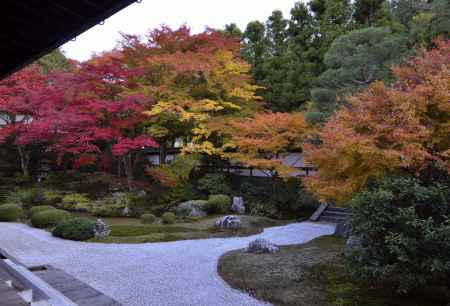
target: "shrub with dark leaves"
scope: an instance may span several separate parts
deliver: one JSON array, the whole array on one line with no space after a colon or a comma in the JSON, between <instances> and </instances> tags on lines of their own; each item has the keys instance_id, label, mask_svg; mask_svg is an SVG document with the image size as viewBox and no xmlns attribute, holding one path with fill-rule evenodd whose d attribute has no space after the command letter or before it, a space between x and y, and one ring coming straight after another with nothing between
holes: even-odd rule
<instances>
[{"instance_id":1,"label":"shrub with dark leaves","mask_svg":"<svg viewBox=\"0 0 450 306\"><path fill-rule=\"evenodd\" d=\"M450 285L450 223L449 190L447 186L439 185L425 185L416 179L404 177L386 179L374 185L367 191L355 195L350 203L353 209L352 226L354 234L361 237L361 246L355 249L349 257L349 268L353 275L358 279L370 282L384 282L396 287L400 291L404 292L422 286L428 286L434 284Z\"/></svg>"},{"instance_id":2,"label":"shrub with dark leaves","mask_svg":"<svg viewBox=\"0 0 450 306\"><path fill-rule=\"evenodd\" d=\"M52 235L59 238L78 241L82 241L90 239L95 236L95 222L89 219L75 218L77 219L72 219L64 221L58 224L52 232Z\"/></svg>"}]
</instances>

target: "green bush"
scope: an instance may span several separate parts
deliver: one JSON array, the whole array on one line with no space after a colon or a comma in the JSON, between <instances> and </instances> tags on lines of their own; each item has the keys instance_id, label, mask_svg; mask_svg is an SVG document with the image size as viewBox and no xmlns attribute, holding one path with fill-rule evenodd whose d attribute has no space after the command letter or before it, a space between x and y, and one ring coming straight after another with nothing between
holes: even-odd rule
<instances>
[{"instance_id":1,"label":"green bush","mask_svg":"<svg viewBox=\"0 0 450 306\"><path fill-rule=\"evenodd\" d=\"M167 212L163 214L161 218L162 218L163 223L167 224L171 224L175 223L176 219L176 215L174 213L170 212Z\"/></svg>"},{"instance_id":2,"label":"green bush","mask_svg":"<svg viewBox=\"0 0 450 306\"><path fill-rule=\"evenodd\" d=\"M201 178L198 182L198 186L199 190L200 190L207 193L208 194L231 194L231 188L228 186L226 176L222 174L206 174L205 176Z\"/></svg>"},{"instance_id":3,"label":"green bush","mask_svg":"<svg viewBox=\"0 0 450 306\"><path fill-rule=\"evenodd\" d=\"M28 207L32 205L37 195L37 189L32 188L30 189L20 189L13 191L12 191L6 195L5 200L6 203L10 203L25 206L23 207Z\"/></svg>"},{"instance_id":4,"label":"green bush","mask_svg":"<svg viewBox=\"0 0 450 306\"><path fill-rule=\"evenodd\" d=\"M30 214L33 215L42 211L52 210L56 209L55 207L47 205L42 205L38 206L35 206L30 209Z\"/></svg>"},{"instance_id":5,"label":"green bush","mask_svg":"<svg viewBox=\"0 0 450 306\"><path fill-rule=\"evenodd\" d=\"M275 219L280 217L280 213L276 207L272 204L267 202L248 202L248 207L250 215L257 216L262 216Z\"/></svg>"},{"instance_id":6,"label":"green bush","mask_svg":"<svg viewBox=\"0 0 450 306\"><path fill-rule=\"evenodd\" d=\"M46 205L55 205L61 202L63 198L61 194L56 191L50 190L46 190L43 192L43 196L44 202Z\"/></svg>"},{"instance_id":7,"label":"green bush","mask_svg":"<svg viewBox=\"0 0 450 306\"><path fill-rule=\"evenodd\" d=\"M109 206L105 205L97 205L92 208L91 212L94 216L101 217L121 217L124 207L112 205Z\"/></svg>"},{"instance_id":8,"label":"green bush","mask_svg":"<svg viewBox=\"0 0 450 306\"><path fill-rule=\"evenodd\" d=\"M113 196L106 197L96 202L93 206L91 210L92 214L96 216L103 217L121 217L124 209L127 207L133 206L133 202L136 198L130 193L119 193Z\"/></svg>"},{"instance_id":9,"label":"green bush","mask_svg":"<svg viewBox=\"0 0 450 306\"><path fill-rule=\"evenodd\" d=\"M249 177L244 177L234 176L232 180L233 186L239 195L243 196L250 212L253 207L253 214L279 218L291 219L303 217L311 215L312 211L320 205L319 201L313 197L311 193L307 192L304 187L300 178L290 178L287 180L279 178Z\"/></svg>"},{"instance_id":10,"label":"green bush","mask_svg":"<svg viewBox=\"0 0 450 306\"><path fill-rule=\"evenodd\" d=\"M205 206L205 208L208 213L215 214L224 214L230 211L231 205L231 200L230 196L221 194L216 194L218 195L210 195L207 202Z\"/></svg>"},{"instance_id":11,"label":"green bush","mask_svg":"<svg viewBox=\"0 0 450 306\"><path fill-rule=\"evenodd\" d=\"M140 220L142 224L152 224L156 221L156 217L152 214L144 214L140 216Z\"/></svg>"},{"instance_id":12,"label":"green bush","mask_svg":"<svg viewBox=\"0 0 450 306\"><path fill-rule=\"evenodd\" d=\"M349 261L349 268L353 276L360 280L371 282L385 282L401 291L405 292L411 289L438 284L448 285L448 275L450 275L450 189L441 185L426 185L413 178L389 178L377 183L367 191L355 195L350 203L353 209L351 224L354 234L361 238L361 245L350 252Z\"/></svg>"},{"instance_id":13,"label":"green bush","mask_svg":"<svg viewBox=\"0 0 450 306\"><path fill-rule=\"evenodd\" d=\"M58 205L61 208L65 210L74 211L87 211L89 206L90 200L85 195L76 193L72 193L67 195L66 195L62 198L62 202Z\"/></svg>"},{"instance_id":14,"label":"green bush","mask_svg":"<svg viewBox=\"0 0 450 306\"><path fill-rule=\"evenodd\" d=\"M95 236L95 222L88 219L77 218L63 221L58 224L52 232L52 235L59 238L71 240L82 241L90 239Z\"/></svg>"},{"instance_id":15,"label":"green bush","mask_svg":"<svg viewBox=\"0 0 450 306\"><path fill-rule=\"evenodd\" d=\"M52 227L57 225L61 222L67 220L71 218L71 214L64 210L57 209L53 210L50 210L42 211L31 216L31 223L34 227L41 228L47 228Z\"/></svg>"},{"instance_id":16,"label":"green bush","mask_svg":"<svg viewBox=\"0 0 450 306\"><path fill-rule=\"evenodd\" d=\"M23 214L23 212L22 208L15 204L2 204L4 205L0 205L0 221L7 222L17 221Z\"/></svg>"},{"instance_id":17,"label":"green bush","mask_svg":"<svg viewBox=\"0 0 450 306\"><path fill-rule=\"evenodd\" d=\"M191 207L195 207L201 210L206 210L206 207L208 202L205 200L193 200L185 202L184 202L177 206L176 210L175 212L177 216L185 218L190 216L192 211Z\"/></svg>"}]
</instances>

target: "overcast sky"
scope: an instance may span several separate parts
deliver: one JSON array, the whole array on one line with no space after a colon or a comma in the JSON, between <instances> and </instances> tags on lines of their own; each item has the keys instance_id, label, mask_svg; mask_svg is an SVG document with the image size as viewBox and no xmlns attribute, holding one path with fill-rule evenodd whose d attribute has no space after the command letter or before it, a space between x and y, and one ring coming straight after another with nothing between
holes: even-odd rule
<instances>
[{"instance_id":1,"label":"overcast sky","mask_svg":"<svg viewBox=\"0 0 450 306\"><path fill-rule=\"evenodd\" d=\"M113 49L120 38L119 32L131 34L145 35L151 29L163 24L173 27L177 27L185 23L191 27L194 32L201 32L207 26L215 28L222 28L225 24L235 22L243 31L249 21L256 20L265 21L273 10L280 9L287 16L290 10L298 0L144 0L140 3L135 3L131 5L105 21L104 25L97 25L78 37L74 41L70 41L63 46L66 56L81 61L88 59L93 53Z\"/></svg>"}]
</instances>

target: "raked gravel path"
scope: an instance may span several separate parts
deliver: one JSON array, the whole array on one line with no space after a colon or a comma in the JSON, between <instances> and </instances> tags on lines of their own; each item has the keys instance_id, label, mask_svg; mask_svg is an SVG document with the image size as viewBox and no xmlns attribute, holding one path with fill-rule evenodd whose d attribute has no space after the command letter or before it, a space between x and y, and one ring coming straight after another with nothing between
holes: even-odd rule
<instances>
[{"instance_id":1,"label":"raked gravel path","mask_svg":"<svg viewBox=\"0 0 450 306\"><path fill-rule=\"evenodd\" d=\"M0 247L27 266L31 266L48 264L61 269L69 273L126 306L144 306L148 305L163 306L257 306L268 305L228 286L217 273L217 263L220 256L228 251L246 247L250 241L256 238L266 238L279 245L296 244L304 243L320 236L334 233L335 225L305 222L278 227L268 228L261 234L248 237L194 240L160 243L134 244L105 244L73 242L52 237L48 232L17 223L0 223Z\"/></svg>"}]
</instances>

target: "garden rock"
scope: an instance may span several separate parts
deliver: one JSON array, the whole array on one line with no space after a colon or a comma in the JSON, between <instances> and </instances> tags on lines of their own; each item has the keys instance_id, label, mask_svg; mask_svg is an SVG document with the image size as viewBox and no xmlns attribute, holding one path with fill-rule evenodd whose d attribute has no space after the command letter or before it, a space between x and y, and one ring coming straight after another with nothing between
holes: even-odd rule
<instances>
[{"instance_id":1,"label":"garden rock","mask_svg":"<svg viewBox=\"0 0 450 306\"><path fill-rule=\"evenodd\" d=\"M109 226L104 223L101 219L97 219L96 223L95 224L95 237L98 238L103 238L108 237L111 231L109 228Z\"/></svg>"},{"instance_id":2,"label":"garden rock","mask_svg":"<svg viewBox=\"0 0 450 306\"><path fill-rule=\"evenodd\" d=\"M250 242L246 250L249 253L272 253L279 252L279 247L273 243L265 239L260 238Z\"/></svg>"},{"instance_id":3,"label":"garden rock","mask_svg":"<svg viewBox=\"0 0 450 306\"><path fill-rule=\"evenodd\" d=\"M141 191L137 192L136 196L139 198L143 198L147 195L146 191L142 190L139 190Z\"/></svg>"},{"instance_id":4,"label":"garden rock","mask_svg":"<svg viewBox=\"0 0 450 306\"><path fill-rule=\"evenodd\" d=\"M188 202L181 203L176 209L176 215L184 217L206 217L207 215L206 211L203 210L203 202L205 201L186 201Z\"/></svg>"},{"instance_id":5,"label":"garden rock","mask_svg":"<svg viewBox=\"0 0 450 306\"><path fill-rule=\"evenodd\" d=\"M121 215L124 217L129 217L130 215L130 211L129 207L126 207L122 210Z\"/></svg>"},{"instance_id":6,"label":"garden rock","mask_svg":"<svg viewBox=\"0 0 450 306\"><path fill-rule=\"evenodd\" d=\"M229 216L225 216L217 220L215 223L216 228L223 229L237 229L241 228L242 224L240 218L236 216L230 215Z\"/></svg>"},{"instance_id":7,"label":"garden rock","mask_svg":"<svg viewBox=\"0 0 450 306\"><path fill-rule=\"evenodd\" d=\"M347 239L344 251L345 256L347 256L351 255L354 250L358 249L361 245L361 238L357 236L353 235L352 235Z\"/></svg>"},{"instance_id":8,"label":"garden rock","mask_svg":"<svg viewBox=\"0 0 450 306\"><path fill-rule=\"evenodd\" d=\"M351 235L351 228L349 223L347 222L343 222L345 223L338 223L336 227L336 230L334 235L338 237L344 238L348 239Z\"/></svg>"},{"instance_id":9,"label":"garden rock","mask_svg":"<svg viewBox=\"0 0 450 306\"><path fill-rule=\"evenodd\" d=\"M233 197L233 203L231 207L231 211L238 214L244 214L246 210L243 199L242 197Z\"/></svg>"}]
</instances>

